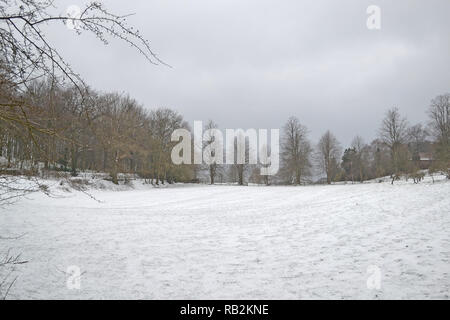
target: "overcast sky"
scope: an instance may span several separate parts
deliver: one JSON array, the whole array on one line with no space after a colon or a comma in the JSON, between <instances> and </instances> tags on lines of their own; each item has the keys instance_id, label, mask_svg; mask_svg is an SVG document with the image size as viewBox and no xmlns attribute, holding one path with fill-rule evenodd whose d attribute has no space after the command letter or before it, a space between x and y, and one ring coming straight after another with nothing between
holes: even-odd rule
<instances>
[{"instance_id":1,"label":"overcast sky","mask_svg":"<svg viewBox=\"0 0 450 320\"><path fill-rule=\"evenodd\" d=\"M130 1L108 0L103 2L113 13L137 13L128 19L151 43L152 49L173 68L152 65L128 46L118 41L112 41L108 47L88 35L78 36L60 24L52 25L49 36L67 59L92 87L105 91L116 91L128 93L147 108L168 107L177 110L189 121L214 119L221 128L280 128L290 115L296 116L310 129L310 136L315 142L325 130L330 129L346 147L357 133L369 142L375 137L384 112L396 105L412 124L426 119L425 111L431 99L441 93L450 92L450 0L371 0L160 0L136 0ZM367 7L372 4L381 7L381 30L370 30L366 27ZM87 1L56 1L59 11L64 12L69 5L83 6Z\"/></svg>"}]
</instances>

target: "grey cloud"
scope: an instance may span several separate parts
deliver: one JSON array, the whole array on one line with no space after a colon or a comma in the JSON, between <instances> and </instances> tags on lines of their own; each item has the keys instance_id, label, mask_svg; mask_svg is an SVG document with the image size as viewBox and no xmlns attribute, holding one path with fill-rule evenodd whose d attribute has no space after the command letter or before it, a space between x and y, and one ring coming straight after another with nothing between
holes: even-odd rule
<instances>
[{"instance_id":1,"label":"grey cloud","mask_svg":"<svg viewBox=\"0 0 450 320\"><path fill-rule=\"evenodd\" d=\"M368 142L374 137L385 110L395 105L414 123L426 119L425 110L430 100L436 95L450 90L450 36L450 2L446 0L422 1L418 0L378 1L345 0L285 1L253 0L160 0L154 1L105 1L106 6L119 13L136 12L130 19L151 42L153 48L172 68L151 65L127 46L114 41L107 47L88 36L78 37L65 28L50 27L50 36L73 65L93 87L106 91L115 90L128 93L149 108L164 106L176 109L190 121L213 119L223 128L245 127L279 128L290 115L298 116L309 129L315 141L327 129L331 129L344 144L348 144L354 135L361 134ZM371 4L380 5L382 12L382 30L372 32L366 28L366 7ZM83 2L61 1L58 9Z\"/></svg>"}]
</instances>

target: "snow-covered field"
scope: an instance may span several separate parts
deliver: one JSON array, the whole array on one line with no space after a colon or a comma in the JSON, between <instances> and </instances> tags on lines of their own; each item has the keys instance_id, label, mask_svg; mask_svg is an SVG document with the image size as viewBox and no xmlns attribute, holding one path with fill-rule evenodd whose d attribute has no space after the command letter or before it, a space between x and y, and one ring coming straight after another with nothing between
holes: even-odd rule
<instances>
[{"instance_id":1,"label":"snow-covered field","mask_svg":"<svg viewBox=\"0 0 450 320\"><path fill-rule=\"evenodd\" d=\"M388 183L376 183L323 186L289 187L278 186L268 187L208 186L180 185L168 188L139 188L125 191L91 190L90 194L101 202L96 201L84 193L74 191L69 193L56 188L52 198L37 192L10 206L0 208L0 237L23 235L20 239L0 240L0 253L9 248L30 262L16 267L17 280L9 295L10 299L60 298L77 299L141 298L150 299L276 299L341 298L374 299L403 298L448 299L450 295L450 182L426 182L419 184L400 182L392 186ZM80 289L69 289L73 273L73 265L81 270ZM376 290L378 271L380 288Z\"/></svg>"}]
</instances>

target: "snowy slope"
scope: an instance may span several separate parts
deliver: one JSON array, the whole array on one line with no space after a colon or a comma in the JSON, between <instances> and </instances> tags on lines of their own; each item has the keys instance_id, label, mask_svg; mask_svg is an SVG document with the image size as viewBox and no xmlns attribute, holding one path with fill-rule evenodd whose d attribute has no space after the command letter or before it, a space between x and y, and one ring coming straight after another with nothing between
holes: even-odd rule
<instances>
[{"instance_id":1,"label":"snowy slope","mask_svg":"<svg viewBox=\"0 0 450 320\"><path fill-rule=\"evenodd\" d=\"M33 194L13 205L0 209L0 236L25 235L18 240L0 240L0 252L10 247L30 262L17 267L15 274L19 277L8 298L77 298L216 299L247 299L370 298L429 298L448 299L450 294L450 183L441 181L434 184L428 181L417 185L410 183L370 183L366 184L300 187L177 186L172 188L117 191L95 190L91 192L98 202L80 192L61 193L53 199L39 193ZM69 290L66 284L68 278L67 267L77 265L82 273L80 290ZM375 266L381 273L380 290L368 288L367 279L373 274L369 266Z\"/></svg>"}]
</instances>

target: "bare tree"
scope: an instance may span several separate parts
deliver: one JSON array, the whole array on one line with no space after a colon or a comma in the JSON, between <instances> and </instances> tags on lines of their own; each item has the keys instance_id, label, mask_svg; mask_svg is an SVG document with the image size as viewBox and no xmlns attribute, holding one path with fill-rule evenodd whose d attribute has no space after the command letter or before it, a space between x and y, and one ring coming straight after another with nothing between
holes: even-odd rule
<instances>
[{"instance_id":1,"label":"bare tree","mask_svg":"<svg viewBox=\"0 0 450 320\"><path fill-rule=\"evenodd\" d=\"M449 144L450 138L450 94L446 94L435 97L432 101L428 113L430 117L430 124L433 133L438 141Z\"/></svg>"},{"instance_id":2,"label":"bare tree","mask_svg":"<svg viewBox=\"0 0 450 320\"><path fill-rule=\"evenodd\" d=\"M270 176L268 175L261 175L261 167L263 168L267 168L271 165L269 164L270 160L270 157L268 156L271 151L271 148L266 144L261 145L261 150L260 154L262 154L261 162L261 166L256 170L256 174L259 180L263 179L262 180L265 185L270 185Z\"/></svg>"},{"instance_id":3,"label":"bare tree","mask_svg":"<svg viewBox=\"0 0 450 320\"><path fill-rule=\"evenodd\" d=\"M400 115L398 108L393 108L388 110L382 122L379 132L380 139L390 150L391 156L392 184L400 175L402 170L404 170L404 161L407 156L405 153L405 144L407 143L408 133L408 127L407 120Z\"/></svg>"},{"instance_id":4,"label":"bare tree","mask_svg":"<svg viewBox=\"0 0 450 320\"><path fill-rule=\"evenodd\" d=\"M334 135L328 130L321 138L317 146L319 162L320 167L326 175L328 184L331 184L332 180L333 182L338 171L338 163L341 153L341 149L340 144Z\"/></svg>"},{"instance_id":5,"label":"bare tree","mask_svg":"<svg viewBox=\"0 0 450 320\"><path fill-rule=\"evenodd\" d=\"M245 177L248 172L251 168L253 166L249 164L250 157L250 152L256 152L256 150L251 149L250 143L248 137L245 136L243 132L239 131L234 138L234 164L232 164L229 170L229 174L232 181L236 181L240 185L245 185ZM242 153L239 152L241 149Z\"/></svg>"},{"instance_id":6,"label":"bare tree","mask_svg":"<svg viewBox=\"0 0 450 320\"><path fill-rule=\"evenodd\" d=\"M162 183L163 185L165 180L172 183L171 172L174 166L171 161L170 155L172 147L177 143L171 142L171 136L173 131L180 128L188 128L188 126L181 115L174 111L166 108L161 108L155 111L152 111L150 115L151 119L150 123L152 136L155 143L154 149L152 153L152 158L154 169L154 176L156 180L156 184Z\"/></svg>"},{"instance_id":7,"label":"bare tree","mask_svg":"<svg viewBox=\"0 0 450 320\"><path fill-rule=\"evenodd\" d=\"M372 178L382 177L387 175L390 171L391 162L390 157L390 151L388 147L379 139L374 139L368 147L368 156L370 160L369 170L370 172L369 176Z\"/></svg>"},{"instance_id":8,"label":"bare tree","mask_svg":"<svg viewBox=\"0 0 450 320\"><path fill-rule=\"evenodd\" d=\"M388 110L383 120L382 125L379 132L380 137L385 144L392 149L399 145L403 144L407 142L407 120L404 118L402 118L397 107L392 109Z\"/></svg>"},{"instance_id":9,"label":"bare tree","mask_svg":"<svg viewBox=\"0 0 450 320\"><path fill-rule=\"evenodd\" d=\"M419 123L408 128L408 138L410 150L410 152L412 156L412 160L415 162L419 160L420 160L419 153L423 150L424 150L426 144L426 140L428 136L428 132L423 128L422 124Z\"/></svg>"},{"instance_id":10,"label":"bare tree","mask_svg":"<svg viewBox=\"0 0 450 320\"><path fill-rule=\"evenodd\" d=\"M204 159L208 164L206 165L208 173L210 178L210 182L212 185L215 183L215 179L221 168L221 165L217 161L216 157L220 155L215 155L215 150L211 149L211 154L204 154ZM218 128L218 125L211 120L209 120L204 129L205 131L204 145L203 148L215 142L215 136L210 131Z\"/></svg>"},{"instance_id":11,"label":"bare tree","mask_svg":"<svg viewBox=\"0 0 450 320\"><path fill-rule=\"evenodd\" d=\"M366 177L366 173L368 166L369 158L368 151L368 147L365 143L362 137L358 136L356 136L353 140L351 144L352 147L355 151L355 164L354 168L357 173L360 182L363 182Z\"/></svg>"},{"instance_id":12,"label":"bare tree","mask_svg":"<svg viewBox=\"0 0 450 320\"><path fill-rule=\"evenodd\" d=\"M435 164L436 169L445 172L449 180L450 178L450 94L446 94L435 97L432 101L428 112L430 119L430 124L431 130L436 140L436 149L435 153L437 160Z\"/></svg>"},{"instance_id":13,"label":"bare tree","mask_svg":"<svg viewBox=\"0 0 450 320\"><path fill-rule=\"evenodd\" d=\"M300 123L297 117L290 117L283 128L282 153L282 170L287 177L289 182L299 185L301 184L303 177L309 175L311 165L310 158L312 150L310 143L307 138L307 128Z\"/></svg>"}]
</instances>

